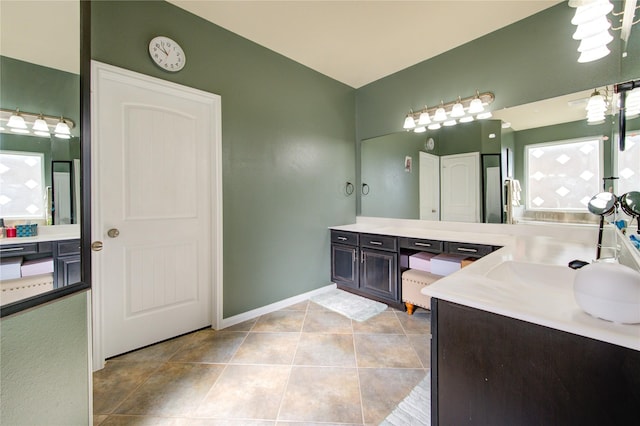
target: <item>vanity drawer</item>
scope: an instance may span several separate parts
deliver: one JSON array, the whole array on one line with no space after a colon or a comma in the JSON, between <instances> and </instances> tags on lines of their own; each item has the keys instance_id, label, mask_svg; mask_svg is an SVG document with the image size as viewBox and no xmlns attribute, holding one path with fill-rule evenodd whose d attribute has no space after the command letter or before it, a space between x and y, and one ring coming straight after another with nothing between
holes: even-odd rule
<instances>
[{"instance_id":1,"label":"vanity drawer","mask_svg":"<svg viewBox=\"0 0 640 426\"><path fill-rule=\"evenodd\" d=\"M23 244L18 244L6 245L0 246L0 254L3 257L8 257L21 256L38 253L38 243L27 243Z\"/></svg>"},{"instance_id":2,"label":"vanity drawer","mask_svg":"<svg viewBox=\"0 0 640 426\"><path fill-rule=\"evenodd\" d=\"M397 239L396 237L376 235L374 234L360 234L360 246L365 247L384 250L393 251L397 251Z\"/></svg>"},{"instance_id":3,"label":"vanity drawer","mask_svg":"<svg viewBox=\"0 0 640 426\"><path fill-rule=\"evenodd\" d=\"M435 253L440 253L444 250L444 245L442 241L426 239L421 239L401 237L400 240L400 246L403 248L407 248L417 250L430 252Z\"/></svg>"},{"instance_id":4,"label":"vanity drawer","mask_svg":"<svg viewBox=\"0 0 640 426\"><path fill-rule=\"evenodd\" d=\"M59 257L75 255L80 255L80 242L79 238L74 240L70 240L60 241L57 244L56 252L56 256Z\"/></svg>"},{"instance_id":5,"label":"vanity drawer","mask_svg":"<svg viewBox=\"0 0 640 426\"><path fill-rule=\"evenodd\" d=\"M451 242L445 242L445 251L448 253L462 254L471 257L482 257L489 254L493 251L493 247L487 245L467 243Z\"/></svg>"},{"instance_id":6,"label":"vanity drawer","mask_svg":"<svg viewBox=\"0 0 640 426\"><path fill-rule=\"evenodd\" d=\"M357 246L359 241L359 234L351 232L344 231L340 231L332 230L331 233L331 242L334 243Z\"/></svg>"}]
</instances>

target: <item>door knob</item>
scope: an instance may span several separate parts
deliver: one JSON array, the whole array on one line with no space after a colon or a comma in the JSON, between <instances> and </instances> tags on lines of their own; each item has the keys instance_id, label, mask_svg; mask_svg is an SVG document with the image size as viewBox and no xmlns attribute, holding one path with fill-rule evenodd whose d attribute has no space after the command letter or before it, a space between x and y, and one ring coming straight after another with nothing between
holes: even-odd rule
<instances>
[{"instance_id":1,"label":"door knob","mask_svg":"<svg viewBox=\"0 0 640 426\"><path fill-rule=\"evenodd\" d=\"M96 241L91 244L91 249L94 251L101 251L103 247L103 245L102 241Z\"/></svg>"},{"instance_id":2,"label":"door knob","mask_svg":"<svg viewBox=\"0 0 640 426\"><path fill-rule=\"evenodd\" d=\"M107 235L111 238L115 238L119 236L119 230L115 228L113 228L108 230Z\"/></svg>"}]
</instances>

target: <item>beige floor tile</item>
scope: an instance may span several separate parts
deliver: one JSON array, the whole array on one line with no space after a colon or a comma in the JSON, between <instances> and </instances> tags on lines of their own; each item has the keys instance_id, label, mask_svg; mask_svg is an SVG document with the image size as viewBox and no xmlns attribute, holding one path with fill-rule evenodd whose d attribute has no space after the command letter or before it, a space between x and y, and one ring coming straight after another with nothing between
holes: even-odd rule
<instances>
[{"instance_id":1,"label":"beige floor tile","mask_svg":"<svg viewBox=\"0 0 640 426\"><path fill-rule=\"evenodd\" d=\"M321 366L354 367L356 366L353 335L348 334L302 333L295 357L294 361L294 365Z\"/></svg>"},{"instance_id":2,"label":"beige floor tile","mask_svg":"<svg viewBox=\"0 0 640 426\"><path fill-rule=\"evenodd\" d=\"M252 329L252 331L259 332L300 332L304 321L305 312L301 311L293 311L282 310L264 315L260 317Z\"/></svg>"},{"instance_id":3,"label":"beige floor tile","mask_svg":"<svg viewBox=\"0 0 640 426\"><path fill-rule=\"evenodd\" d=\"M157 371L116 409L117 414L171 416L188 416L205 397L224 369L224 365L210 364L180 363L166 363Z\"/></svg>"},{"instance_id":4,"label":"beige floor tile","mask_svg":"<svg viewBox=\"0 0 640 426\"><path fill-rule=\"evenodd\" d=\"M431 355L430 357L431 347L431 336L426 334L409 334L407 336L411 344L418 356L424 368L430 368L430 363Z\"/></svg>"},{"instance_id":5,"label":"beige floor tile","mask_svg":"<svg viewBox=\"0 0 640 426\"><path fill-rule=\"evenodd\" d=\"M424 369L360 369L359 372L365 423L378 424L387 417L390 412L397 406L426 375Z\"/></svg>"},{"instance_id":6,"label":"beige floor tile","mask_svg":"<svg viewBox=\"0 0 640 426\"><path fill-rule=\"evenodd\" d=\"M385 334L356 334L355 337L356 358L358 367L363 368L422 368L422 364L409 340L405 335Z\"/></svg>"},{"instance_id":7,"label":"beige floor tile","mask_svg":"<svg viewBox=\"0 0 640 426\"><path fill-rule=\"evenodd\" d=\"M247 336L249 332L221 331L208 330L204 332L199 332L171 358L171 362L189 362L212 363L226 363L231 359Z\"/></svg>"},{"instance_id":8,"label":"beige floor tile","mask_svg":"<svg viewBox=\"0 0 640 426\"><path fill-rule=\"evenodd\" d=\"M302 331L309 333L342 333L349 334L353 333L352 320L338 313L328 310L311 310L307 312Z\"/></svg>"},{"instance_id":9,"label":"beige floor tile","mask_svg":"<svg viewBox=\"0 0 640 426\"><path fill-rule=\"evenodd\" d=\"M230 420L228 419L194 418L190 418L186 419L180 419L177 426L273 426L277 425L275 421L243 419L241 420L234 419Z\"/></svg>"},{"instance_id":10,"label":"beige floor tile","mask_svg":"<svg viewBox=\"0 0 640 426\"><path fill-rule=\"evenodd\" d=\"M106 414L111 414L117 407L121 403L150 376L155 371L161 367L162 363L150 362L136 362L108 361L103 369L93 373L93 410L95 415Z\"/></svg>"},{"instance_id":11,"label":"beige floor tile","mask_svg":"<svg viewBox=\"0 0 640 426\"><path fill-rule=\"evenodd\" d=\"M430 311L421 309L415 311L413 315L409 315L405 312L395 312L403 328L407 334L430 334L431 332L430 323L431 315Z\"/></svg>"},{"instance_id":12,"label":"beige floor tile","mask_svg":"<svg viewBox=\"0 0 640 426\"><path fill-rule=\"evenodd\" d=\"M289 365L293 362L293 358L300 338L300 333L259 333L251 332L240 346L230 362L234 364L280 364Z\"/></svg>"},{"instance_id":13,"label":"beige floor tile","mask_svg":"<svg viewBox=\"0 0 640 426\"><path fill-rule=\"evenodd\" d=\"M394 312L387 310L363 322L353 321L353 327L354 333L369 333L392 334L404 334L404 331L398 318Z\"/></svg>"},{"instance_id":14,"label":"beige floor tile","mask_svg":"<svg viewBox=\"0 0 640 426\"><path fill-rule=\"evenodd\" d=\"M321 367L293 367L288 385L282 403L278 420L305 422L362 423L362 414L357 369L353 368Z\"/></svg>"},{"instance_id":15,"label":"beige floor tile","mask_svg":"<svg viewBox=\"0 0 640 426\"><path fill-rule=\"evenodd\" d=\"M225 370L195 413L193 417L205 417L227 419L248 419L275 420L291 369L289 366L228 365Z\"/></svg>"}]
</instances>

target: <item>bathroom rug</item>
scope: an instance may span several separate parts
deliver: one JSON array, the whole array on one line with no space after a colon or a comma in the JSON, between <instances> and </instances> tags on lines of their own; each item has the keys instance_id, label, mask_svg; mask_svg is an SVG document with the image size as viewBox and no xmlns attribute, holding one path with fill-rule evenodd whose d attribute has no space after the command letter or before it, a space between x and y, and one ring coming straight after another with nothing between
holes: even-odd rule
<instances>
[{"instance_id":1,"label":"bathroom rug","mask_svg":"<svg viewBox=\"0 0 640 426\"><path fill-rule=\"evenodd\" d=\"M387 309L387 305L376 301L372 300L337 289L336 289L311 297L310 300L326 308L339 313L351 319L361 322L366 320L380 313Z\"/></svg>"}]
</instances>

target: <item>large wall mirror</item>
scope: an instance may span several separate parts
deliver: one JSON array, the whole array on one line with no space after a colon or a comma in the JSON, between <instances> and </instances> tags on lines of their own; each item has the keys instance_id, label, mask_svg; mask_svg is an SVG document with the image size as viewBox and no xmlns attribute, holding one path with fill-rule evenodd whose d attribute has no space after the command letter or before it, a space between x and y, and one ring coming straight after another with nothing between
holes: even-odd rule
<instances>
[{"instance_id":1,"label":"large wall mirror","mask_svg":"<svg viewBox=\"0 0 640 426\"><path fill-rule=\"evenodd\" d=\"M3 317L87 288L90 275L89 252L84 241L89 241L88 205L89 183L89 96L87 67L90 59L89 32L90 2L72 1L29 2L8 0L0 3L0 210L3 232L0 242L1 267L0 272L0 309Z\"/></svg>"},{"instance_id":2,"label":"large wall mirror","mask_svg":"<svg viewBox=\"0 0 640 426\"><path fill-rule=\"evenodd\" d=\"M400 132L361 141L361 162L360 215L406 219L445 220L441 213L446 196L456 199L466 196L460 188L443 187L443 173L430 174L428 168L441 167L443 159L465 153L478 152L478 178L474 189L478 194L477 202L480 212L476 220L466 219L462 221L501 223L507 220L504 210L506 199L504 180L510 178L518 180L522 188L518 212L521 221L597 222L598 218L588 212L586 194L576 195L577 203L572 214L559 214L542 201L544 197L527 199L527 178L537 172L532 170L528 173L525 159L528 147L538 144L552 144L557 142L597 140L600 145L599 163L592 171L588 166L578 173L585 182L590 181L594 186L593 195L604 188L612 187L616 193L640 190L640 120L637 116L627 120L627 144L623 155L618 148L618 118L610 108L605 120L594 124L587 124L586 106L590 97L596 89L611 102L616 103L612 84L604 83L600 86L536 102L493 111L492 119L461 124L423 133ZM539 208L529 201L534 208L526 210L527 201L533 199L540 204ZM606 184L601 178L618 177ZM431 161L433 165L423 168L425 161Z\"/></svg>"}]
</instances>

